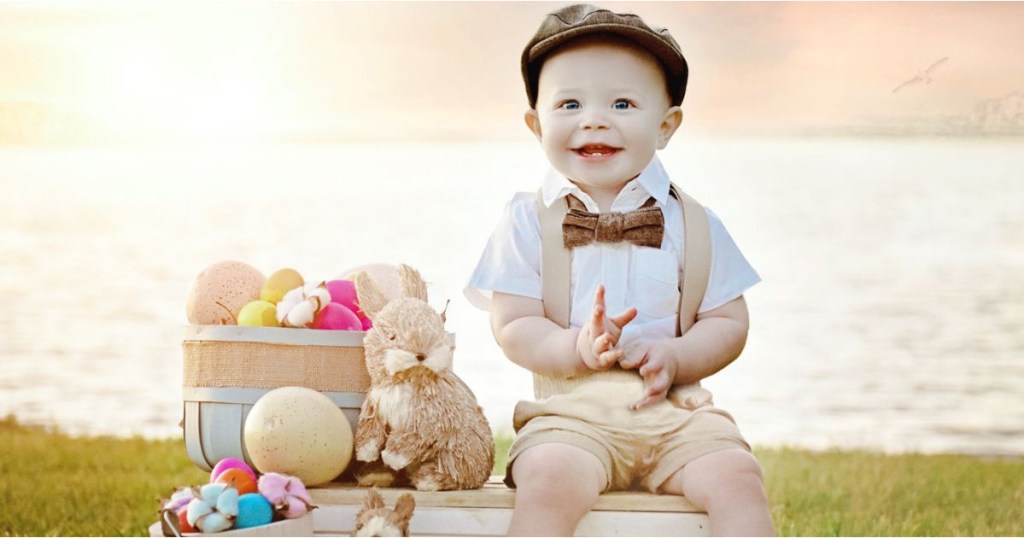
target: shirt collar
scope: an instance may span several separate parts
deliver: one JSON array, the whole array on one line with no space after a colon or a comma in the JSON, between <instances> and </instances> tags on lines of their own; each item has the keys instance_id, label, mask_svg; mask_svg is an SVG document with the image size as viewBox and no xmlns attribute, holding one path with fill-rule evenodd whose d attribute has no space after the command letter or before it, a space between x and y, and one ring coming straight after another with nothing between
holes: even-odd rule
<instances>
[{"instance_id":1,"label":"shirt collar","mask_svg":"<svg viewBox=\"0 0 1024 538\"><path fill-rule=\"evenodd\" d=\"M670 180L667 173L656 155L649 164L639 176L626 184L616 198L612 205L612 209L618 211L627 211L635 209L644 203L648 197L654 197L659 205L663 205L668 201ZM557 200L571 194L583 201L589 211L597 211L596 205L589 196L562 174L550 166L542 183L542 198L545 206L549 207Z\"/></svg>"}]
</instances>

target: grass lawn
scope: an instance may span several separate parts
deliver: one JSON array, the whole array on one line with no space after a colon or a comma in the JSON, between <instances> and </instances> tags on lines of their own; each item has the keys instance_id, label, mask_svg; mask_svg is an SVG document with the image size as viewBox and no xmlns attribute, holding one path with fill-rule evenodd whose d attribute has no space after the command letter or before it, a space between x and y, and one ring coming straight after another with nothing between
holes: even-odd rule
<instances>
[{"instance_id":1,"label":"grass lawn","mask_svg":"<svg viewBox=\"0 0 1024 538\"><path fill-rule=\"evenodd\" d=\"M768 493L780 535L901 535L1024 536L1024 460L981 459L967 456L882 455L862 452L813 452L785 449L761 449L756 452L765 470ZM71 438L58 432L20 425L11 419L0 420L0 535L143 535L157 516L157 498L168 496L178 486L203 484L209 477L188 460L181 440L148 441L143 439ZM503 468L509 439L499 439L497 470Z\"/></svg>"}]
</instances>

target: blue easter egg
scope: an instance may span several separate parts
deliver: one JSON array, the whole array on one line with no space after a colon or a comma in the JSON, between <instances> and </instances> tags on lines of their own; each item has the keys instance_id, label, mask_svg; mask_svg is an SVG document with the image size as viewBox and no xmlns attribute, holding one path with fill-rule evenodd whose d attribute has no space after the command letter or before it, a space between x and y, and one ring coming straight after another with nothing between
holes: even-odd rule
<instances>
[{"instance_id":1,"label":"blue easter egg","mask_svg":"<svg viewBox=\"0 0 1024 538\"><path fill-rule=\"evenodd\" d=\"M273 516L272 504L262 495L258 493L249 493L238 497L238 512L234 527L241 528L255 527L271 523Z\"/></svg>"}]
</instances>

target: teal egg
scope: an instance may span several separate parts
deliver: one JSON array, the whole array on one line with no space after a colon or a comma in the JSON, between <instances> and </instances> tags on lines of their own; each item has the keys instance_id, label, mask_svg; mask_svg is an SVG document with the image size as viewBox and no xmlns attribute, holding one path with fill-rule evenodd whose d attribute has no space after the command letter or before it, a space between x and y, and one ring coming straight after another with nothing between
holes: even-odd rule
<instances>
[{"instance_id":1,"label":"teal egg","mask_svg":"<svg viewBox=\"0 0 1024 538\"><path fill-rule=\"evenodd\" d=\"M259 493L249 493L238 497L238 512L234 527L241 528L255 527L271 523L273 516L273 509L269 501Z\"/></svg>"}]
</instances>

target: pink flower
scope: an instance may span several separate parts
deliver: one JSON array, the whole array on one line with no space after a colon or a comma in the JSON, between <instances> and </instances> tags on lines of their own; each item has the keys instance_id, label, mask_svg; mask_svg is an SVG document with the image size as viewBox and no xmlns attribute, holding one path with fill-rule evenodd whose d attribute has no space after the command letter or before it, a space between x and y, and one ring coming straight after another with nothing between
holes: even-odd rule
<instances>
[{"instance_id":1,"label":"pink flower","mask_svg":"<svg viewBox=\"0 0 1024 538\"><path fill-rule=\"evenodd\" d=\"M258 485L259 492L273 505L275 512L288 519L300 517L317 506L312 505L312 499L301 480L292 476L275 473L266 473L259 478Z\"/></svg>"}]
</instances>

